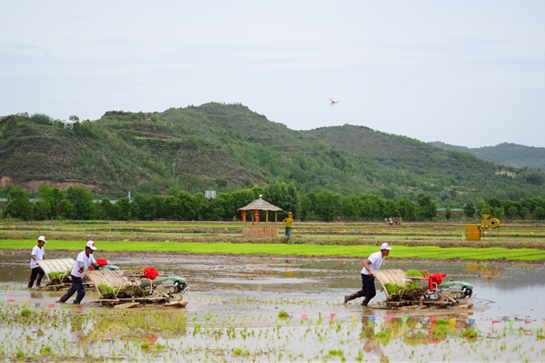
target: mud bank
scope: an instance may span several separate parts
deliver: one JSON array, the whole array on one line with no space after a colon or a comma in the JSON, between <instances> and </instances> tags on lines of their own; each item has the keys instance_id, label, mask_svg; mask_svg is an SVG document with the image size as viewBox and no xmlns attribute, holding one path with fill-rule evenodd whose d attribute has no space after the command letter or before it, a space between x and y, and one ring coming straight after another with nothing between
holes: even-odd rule
<instances>
[{"instance_id":1,"label":"mud bank","mask_svg":"<svg viewBox=\"0 0 545 363\"><path fill-rule=\"evenodd\" d=\"M101 249L97 255L105 255L117 257L141 257L145 255L147 257L186 257L209 258L245 258L276 259L327 261L352 261L356 259L361 261L364 258L345 256L312 256L291 255L249 254L213 253L190 253L186 252L130 251L110 251L106 249ZM455 264L466 263L476 263L514 265L545 265L545 260L536 261L520 260L506 260L502 259L478 260L480 259L470 260L457 258L447 259L405 258L398 258L389 255L388 260L398 262L433 263ZM23 255L29 253L28 249L1 249L0 254L11 255ZM50 254L72 256L78 254L73 250L66 250L59 249L47 251Z\"/></svg>"}]
</instances>

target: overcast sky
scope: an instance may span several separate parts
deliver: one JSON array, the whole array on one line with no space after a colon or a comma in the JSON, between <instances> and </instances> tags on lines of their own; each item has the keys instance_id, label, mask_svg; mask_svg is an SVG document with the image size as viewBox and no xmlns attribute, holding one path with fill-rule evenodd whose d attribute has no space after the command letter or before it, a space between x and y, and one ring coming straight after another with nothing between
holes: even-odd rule
<instances>
[{"instance_id":1,"label":"overcast sky","mask_svg":"<svg viewBox=\"0 0 545 363\"><path fill-rule=\"evenodd\" d=\"M277 122L281 122L293 129L305 129L349 123L428 141L439 141L472 147L486 146L506 142L545 147L545 0L505 1L253 1L66 1L1 1L0 9L0 115L22 112L43 113L63 120L73 113L83 119L96 119L109 110L150 112L211 102L239 102ZM329 107L328 96L340 100L336 107Z\"/></svg>"}]
</instances>

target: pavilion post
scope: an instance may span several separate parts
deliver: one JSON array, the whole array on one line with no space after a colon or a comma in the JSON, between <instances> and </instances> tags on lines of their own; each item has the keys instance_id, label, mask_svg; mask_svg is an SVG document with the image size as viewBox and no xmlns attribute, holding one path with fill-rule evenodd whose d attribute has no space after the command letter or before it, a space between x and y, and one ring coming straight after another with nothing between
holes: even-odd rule
<instances>
[{"instance_id":1,"label":"pavilion post","mask_svg":"<svg viewBox=\"0 0 545 363\"><path fill-rule=\"evenodd\" d=\"M268 211L266 211L266 227L268 227Z\"/></svg>"},{"instance_id":2,"label":"pavilion post","mask_svg":"<svg viewBox=\"0 0 545 363\"><path fill-rule=\"evenodd\" d=\"M277 211L275 211L275 230L273 235L276 236L277 236L278 231L277 226Z\"/></svg>"}]
</instances>

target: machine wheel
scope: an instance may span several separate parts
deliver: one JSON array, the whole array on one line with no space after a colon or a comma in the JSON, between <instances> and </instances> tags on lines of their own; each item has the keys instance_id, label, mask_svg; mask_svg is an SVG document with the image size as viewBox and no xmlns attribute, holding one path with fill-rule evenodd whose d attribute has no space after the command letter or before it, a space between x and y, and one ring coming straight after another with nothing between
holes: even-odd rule
<instances>
[{"instance_id":1,"label":"machine wheel","mask_svg":"<svg viewBox=\"0 0 545 363\"><path fill-rule=\"evenodd\" d=\"M463 293L465 298L471 298L473 290L465 287L463 287L462 290Z\"/></svg>"},{"instance_id":2,"label":"machine wheel","mask_svg":"<svg viewBox=\"0 0 545 363\"><path fill-rule=\"evenodd\" d=\"M184 291L188 284L184 283L175 282L175 291L176 293L180 293Z\"/></svg>"}]
</instances>

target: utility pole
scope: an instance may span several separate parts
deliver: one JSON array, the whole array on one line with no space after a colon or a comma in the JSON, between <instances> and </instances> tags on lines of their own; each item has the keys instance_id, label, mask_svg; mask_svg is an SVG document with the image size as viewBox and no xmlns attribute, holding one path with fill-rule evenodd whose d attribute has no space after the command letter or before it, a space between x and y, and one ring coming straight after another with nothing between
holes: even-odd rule
<instances>
[{"instance_id":1,"label":"utility pole","mask_svg":"<svg viewBox=\"0 0 545 363\"><path fill-rule=\"evenodd\" d=\"M176 162L173 162L173 177L175 177L175 166Z\"/></svg>"}]
</instances>

